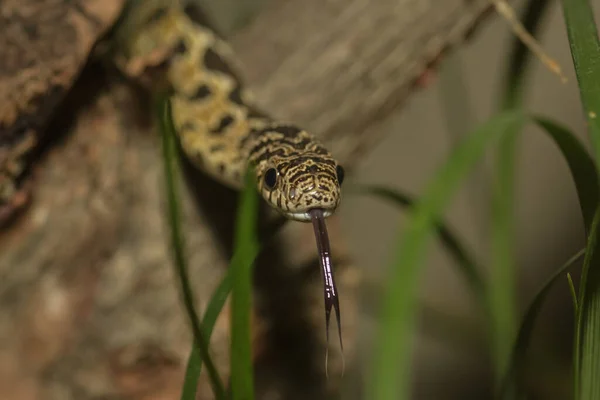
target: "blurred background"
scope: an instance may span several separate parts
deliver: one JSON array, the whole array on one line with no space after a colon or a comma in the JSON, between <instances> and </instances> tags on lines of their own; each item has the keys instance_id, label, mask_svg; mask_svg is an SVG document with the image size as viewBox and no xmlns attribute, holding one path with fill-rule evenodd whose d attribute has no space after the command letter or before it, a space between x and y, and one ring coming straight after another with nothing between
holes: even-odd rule
<instances>
[{"instance_id":1,"label":"blurred background","mask_svg":"<svg viewBox=\"0 0 600 400\"><path fill-rule=\"evenodd\" d=\"M362 162L356 179L362 182L380 182L418 196L460 138L447 129L449 111L451 122L470 129L483 122L497 110L510 48L513 38L507 22L495 15L476 33L472 40L443 60L431 83L423 90L416 92L387 126L389 134ZM491 383L489 365L485 355L484 331L476 325L479 312L475 308L464 283L441 246L437 243L432 246L420 289L422 328L418 335L415 359L416 399L483 398ZM529 125L521 134L517 166L516 253L519 274L518 291L519 318L535 292L548 276L584 245L583 227L575 189L566 165L554 144L534 126ZM532 112L549 116L571 128L584 143L589 144L567 38L560 2L550 2L550 9L542 23L539 38L545 50L562 66L570 81L565 85L536 59L531 64L531 73L525 96L525 107ZM543 309L531 350L531 365L541 373L534 384L540 399L569 398L568 373L570 367L572 310L567 282L564 278L555 288ZM404 217L391 207L374 199L347 197L342 210L344 223L359 265L377 280L386 273L381 268L390 257L390 249L402 229ZM490 156L465 184L446 214L446 220L458 233L484 266L489 258L489 215L491 182ZM427 323L437 313L452 316L445 324ZM518 11L523 9L524 1L511 2ZM447 391L454 387L457 395L449 397ZM465 87L461 88L460 79L464 79Z\"/></svg>"},{"instance_id":2,"label":"blurred background","mask_svg":"<svg viewBox=\"0 0 600 400\"><path fill-rule=\"evenodd\" d=\"M64 362L64 371L47 361L35 376L40 382L45 383L47 370L57 375L74 394L79 388L78 379L88 392L78 398L96 398L97 393L112 393L113 376L104 381L90 378L110 373L113 364L126 366L125 372L115 369L132 398L146 399L175 398L180 388L178 380L188 353L189 333L181 315L176 313L179 299L169 280L169 270L159 268L169 263L164 247L162 217L158 211L163 205L159 187L160 168L157 137L148 134L148 129L118 120L118 110L132 108L132 99L115 79L111 91L97 90L101 112L84 114L93 123L81 124L83 133L72 136L83 142L82 148L106 148L105 154L128 161L121 170L87 168L108 182L117 182L118 191L109 185L103 193L122 202L114 206L110 201L94 199L104 207L96 215L84 200L78 215L92 216L80 230L91 236L90 244L81 244L68 236L60 241L81 250L65 263L53 246L45 259L29 261L30 250L22 251L22 265L35 271L27 274L42 282L45 275L60 282L71 276L61 272L65 265L73 269L73 287L96 303L85 310L63 307L66 318L81 312L89 323L82 328L76 318L70 326L58 319L54 326L69 332L69 327L83 339L72 340L66 333L65 345L49 358L59 366ZM498 111L510 51L514 38L507 22L493 13L488 13L469 40L463 41L462 36L472 21L466 22L452 48L421 76L418 85L410 87L406 83L390 82L407 99L379 121L370 121L381 138L369 152L360 156L355 169L346 181L386 185L418 198L456 145L471 131ZM419 288L419 311L413 361L414 399L490 399L494 384L486 328L479 303L475 304L453 262L437 241L432 241ZM345 41L350 50L341 46L339 58L334 54L328 74L292 62L311 52L292 49L294 43L302 48L304 38L283 28L288 23L297 28L304 24L307 31L323 21L277 21L280 25L278 32L289 33L279 42L270 33L268 19L252 25L266 11L280 6L279 0L190 0L200 3L225 35L233 38L232 43L243 60L262 60L248 67L249 84L257 90L258 98L276 115L283 110L283 117L300 116L297 122L339 128L335 120L346 120L346 128L355 121L365 122L366 118L340 115L340 110L353 108L347 105L330 104L322 119L317 118L322 94L331 89L322 83L334 67L353 65L352 51L365 55L369 44L354 39L362 34L360 29L349 32L357 37ZM554 144L535 127L528 125L520 135L517 165L515 255L518 271L516 305L519 320L538 288L557 268L584 246L583 226L574 185L565 164ZM358 300L361 323L357 325L360 338L358 369L348 372L342 399L360 399L365 369L369 368L373 336L377 323L377 302L388 272L386 268L406 222L406 214L386 203L371 197L346 194L339 212L339 222L348 248L364 278L362 292ZM540 27L538 36L545 51L559 63L569 80L566 85L536 59L531 59L524 99L526 110L546 116L570 128L585 144L589 144L568 44L560 2L552 1ZM573 314L566 278L562 279L545 302L528 355L528 385L531 399L568 399L571 395L570 380ZM490 210L494 151L490 151L485 159L468 178L444 215L445 221L465 244L485 269L490 267ZM198 292L206 297L211 291L200 285L215 286L220 278L214 265L226 263L212 231L204 232L201 239L198 227L207 228L205 216L189 205L186 209L190 226L192 260ZM33 222L22 229L45 229L44 243L57 232L57 223L68 225L69 220L63 221L60 207L44 207L44 194L40 189L37 213L31 213ZM32 284L24 288L15 285L14 293L24 305L29 305L29 293L42 293L32 306L22 307L33 321L38 321L49 296ZM373 93L365 90L370 85L379 90L383 84L362 71L367 82L347 83L349 74L332 86L332 91L346 85L352 105L368 100L356 95ZM399 0L385 5L404 17L402 1L415 7L406 16L418 15L420 5L433 15L431 2ZM6 313L6 323L0 325L16 343L20 340L10 329L19 330L20 314ZM118 238L97 252L98 266L87 259L94 259L86 246L94 248L96 237ZM227 364L227 320L223 319L220 335L219 360ZM22 358L21 348L6 340L5 347L15 353L3 363L13 369ZM168 377L164 397L159 397L152 385L160 386L161 381L148 374L149 370ZM51 159L41 171L39 181L44 183L43 174L70 158L60 156L62 149L58 147L57 163ZM87 126L110 133L106 144L89 135ZM329 8L329 21L336 8L345 6L340 0L322 0L323 9ZM399 75L403 79L422 67L417 59L408 69L409 59ZM295 94L307 82L299 98L293 98L280 109L269 101L282 103L288 91ZM12 263L7 256L3 268L19 278L21 264ZM322 324L322 297L317 302L302 304L297 308L313 306ZM326 48L329 40L316 34L305 41ZM53 174L62 183L63 177L78 169L67 165ZM28 368L23 367L22 387L29 389L31 385ZM390 14L381 26L394 28L396 15ZM272 71L267 57L279 49L286 55L274 58ZM479 0L452 0L466 9L465 4L485 4ZM70 138L65 147L73 146L75 154L82 154L75 139ZM527 2L523 0L510 1L519 13ZM320 15L317 9L298 17L319 19ZM8 298L6 310L18 309L15 299ZM80 237L77 229L68 226L61 231ZM39 331L42 338L51 337L45 324ZM379 22L372 18L371 35L375 36ZM135 212L128 208L128 201L138 202L146 207L135 206ZM105 222L110 229L96 231L98 221ZM450 27L440 24L437 34L451 31ZM126 297L130 290L139 295L136 302ZM418 47L420 37L416 34L405 40L414 39L413 47ZM112 165L109 157L90 157L90 164L104 158ZM135 347L145 340L152 345L140 350ZM600 0L592 0L596 13L600 13ZM78 307L84 301L74 296L70 301ZM131 328L131 336L112 338ZM379 79L394 75L388 71L379 72ZM90 294L97 283L101 297ZM158 296L166 287L171 291L163 299ZM273 71L277 82L267 89ZM382 36L382 41L394 41L395 35ZM13 378L6 374L4 382L13 385ZM359 69L370 62L356 60ZM46 192L45 200L50 203L53 192ZM402 28L411 27L411 22L402 21ZM82 175L81 181L88 185L91 180ZM313 284L313 288L321 296L321 287ZM370 2L355 1L361 8ZM126 130L128 135L118 135L118 129ZM309 255L314 256L312 236ZM17 253L19 246L13 244L10 250ZM167 374L154 365L166 366ZM427 58L424 51L414 58ZM339 36L330 42L345 42ZM93 68L86 78L95 78ZM138 318L139 331L131 316ZM68 398L56 390L57 398ZM348 314L355 311L351 306L345 309ZM373 131L359 131L364 137ZM339 233L334 233L332 240L337 242ZM72 218L74 227L81 218ZM286 4L305 0L286 0ZM279 314L291 314L288 308ZM37 236L30 234L29 239L35 241ZM378 107L369 104L371 112ZM134 113L124 112L128 119ZM480 10L469 12L479 16ZM294 75L297 70L307 73ZM101 325L105 332L96 331ZM447 19L461 19L454 15ZM371 69L379 65L371 62ZM91 196L99 196L91 189ZM96 123L101 118L108 122ZM116 361L108 356L114 353Z\"/></svg>"},{"instance_id":3,"label":"blurred background","mask_svg":"<svg viewBox=\"0 0 600 400\"><path fill-rule=\"evenodd\" d=\"M497 110L513 36L506 21L494 14L480 27L470 41L443 58L438 68L432 70L421 90L416 90L382 127L387 134L361 162L353 181L385 184L414 195L420 193L454 146L463 137L448 129L448 123L458 128L471 129L483 122ZM421 312L414 359L415 397L419 399L487 398L492 382L481 315L472 302L464 283L438 242L430 247L428 262L420 288ZM518 295L519 318L537 289L551 273L584 245L583 227L574 186L566 166L554 144L532 126L527 126L521 135L517 166L516 251L519 272ZM362 303L370 323L361 324L364 362L368 362L370 341L375 320L373 316L374 296L386 272L385 266L406 218L395 208L374 198L346 196L341 209L342 223L353 254L369 281ZM588 145L588 141L560 3L552 2L542 23L539 38L544 48L562 67L569 80L566 85L536 59L531 62L531 73L525 96L525 107L532 112L549 116L572 129ZM566 279L553 290L543 310L530 354L531 365L537 370L532 389L541 399L569 398L568 374L570 366L572 309ZM464 185L446 214L446 219L485 267L489 254L490 160L491 153ZM266 5L267 1L213 1L215 15L222 17L220 24L228 29L247 21L245 16L234 16L239 12L253 14ZM519 13L526 2L514 0L513 5Z\"/></svg>"}]
</instances>

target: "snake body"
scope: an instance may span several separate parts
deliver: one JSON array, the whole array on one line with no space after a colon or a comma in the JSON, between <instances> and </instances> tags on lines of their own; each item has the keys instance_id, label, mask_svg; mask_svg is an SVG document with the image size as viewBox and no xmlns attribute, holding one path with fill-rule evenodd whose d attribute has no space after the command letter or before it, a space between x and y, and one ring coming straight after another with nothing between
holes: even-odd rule
<instances>
[{"instance_id":1,"label":"snake body","mask_svg":"<svg viewBox=\"0 0 600 400\"><path fill-rule=\"evenodd\" d=\"M333 213L340 203L340 186L343 179L343 169L321 143L306 131L292 124L276 121L259 111L241 80L230 48L213 30L194 21L180 5L159 9L149 16L130 43L127 57L145 59L154 53L169 52L165 75L171 94L172 119L184 153L195 166L227 186L238 189L242 187L247 166L254 167L258 189L267 203L291 219L310 222L309 210L320 209L325 217Z\"/></svg>"},{"instance_id":2,"label":"snake body","mask_svg":"<svg viewBox=\"0 0 600 400\"><path fill-rule=\"evenodd\" d=\"M256 107L250 94L245 88L236 69L232 50L215 32L192 17L190 11L175 1L168 7L155 9L128 40L127 58L131 60L152 60L155 56L164 66L164 80L170 92L171 115L183 152L194 165L225 185L237 189L243 187L248 167L253 167L259 192L268 204L290 219L313 223L323 278L327 341L331 310L335 308L340 344L342 348L339 296L334 279L328 237L324 219L335 211L339 204L344 170L321 143L309 133L293 124L275 121Z\"/></svg>"}]
</instances>

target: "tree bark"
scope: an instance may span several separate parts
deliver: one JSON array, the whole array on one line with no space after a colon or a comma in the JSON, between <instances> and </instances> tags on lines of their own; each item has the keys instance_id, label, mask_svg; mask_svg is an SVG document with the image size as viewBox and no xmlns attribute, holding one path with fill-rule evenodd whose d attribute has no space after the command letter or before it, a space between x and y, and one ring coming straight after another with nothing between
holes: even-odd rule
<instances>
[{"instance_id":1,"label":"tree bark","mask_svg":"<svg viewBox=\"0 0 600 400\"><path fill-rule=\"evenodd\" d=\"M440 60L444 52L468 38L485 14L492 9L490 0L442 0L434 1L412 0L300 0L273 1L250 25L235 34L232 43L245 68L247 78L263 107L278 116L301 124L323 138L346 164L353 165L384 135L389 133L378 129L425 80L422 80Z\"/></svg>"}]
</instances>

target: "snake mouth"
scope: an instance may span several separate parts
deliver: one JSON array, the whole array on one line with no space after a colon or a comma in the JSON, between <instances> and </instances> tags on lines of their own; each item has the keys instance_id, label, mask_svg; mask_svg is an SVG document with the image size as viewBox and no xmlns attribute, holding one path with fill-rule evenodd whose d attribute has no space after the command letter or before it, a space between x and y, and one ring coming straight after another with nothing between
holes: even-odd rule
<instances>
[{"instance_id":1,"label":"snake mouth","mask_svg":"<svg viewBox=\"0 0 600 400\"><path fill-rule=\"evenodd\" d=\"M329 217L333 214L333 210L327 209L308 209L304 211L291 212L287 212L286 215L289 218L296 221L307 222L312 222L312 215L318 210L321 214L323 218Z\"/></svg>"}]
</instances>

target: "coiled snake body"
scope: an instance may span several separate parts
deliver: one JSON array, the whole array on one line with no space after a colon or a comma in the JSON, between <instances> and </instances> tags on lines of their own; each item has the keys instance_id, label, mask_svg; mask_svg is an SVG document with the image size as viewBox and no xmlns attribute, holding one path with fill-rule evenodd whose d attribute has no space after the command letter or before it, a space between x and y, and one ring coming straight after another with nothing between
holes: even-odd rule
<instances>
[{"instance_id":1,"label":"coiled snake body","mask_svg":"<svg viewBox=\"0 0 600 400\"><path fill-rule=\"evenodd\" d=\"M324 292L327 327L331 310L335 308L339 329L340 325L339 299L331 265L331 258L324 218L332 214L340 203L340 188L345 172L326 148L308 133L292 124L277 122L257 109L234 68L231 49L211 29L194 21L182 7L174 6L156 10L128 40L126 60L149 60L156 54L168 54L164 74L170 93L172 119L184 153L196 166L222 183L233 188L242 188L248 165L254 167L258 189L267 203L290 219L313 222L324 282ZM129 70L136 70L135 63L130 61Z\"/></svg>"}]
</instances>

